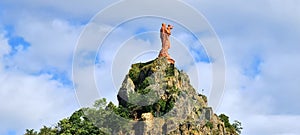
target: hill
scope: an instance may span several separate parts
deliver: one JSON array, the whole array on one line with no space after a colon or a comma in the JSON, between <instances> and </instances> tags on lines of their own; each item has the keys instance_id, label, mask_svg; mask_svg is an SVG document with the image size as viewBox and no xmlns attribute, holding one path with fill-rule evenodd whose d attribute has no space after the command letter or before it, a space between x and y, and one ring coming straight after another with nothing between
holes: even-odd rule
<instances>
[{"instance_id":1,"label":"hill","mask_svg":"<svg viewBox=\"0 0 300 135\"><path fill-rule=\"evenodd\" d=\"M48 127L44 126L39 132L32 130L27 130L25 135L49 135L53 134L76 135L100 135L104 134L133 135L159 135L163 134L176 135L236 135L240 133L241 129L241 123L236 121L232 124L229 123L229 117L224 114L218 115L214 114L212 108L207 105L207 97L198 93L191 85L188 75L182 71L180 71L165 57L160 57L145 63L137 63L132 65L122 84L117 96L119 103L118 107L111 102L107 104L106 99L100 99L96 101L94 107L88 108L83 108L75 112L71 117L63 119L54 127Z\"/></svg>"}]
</instances>

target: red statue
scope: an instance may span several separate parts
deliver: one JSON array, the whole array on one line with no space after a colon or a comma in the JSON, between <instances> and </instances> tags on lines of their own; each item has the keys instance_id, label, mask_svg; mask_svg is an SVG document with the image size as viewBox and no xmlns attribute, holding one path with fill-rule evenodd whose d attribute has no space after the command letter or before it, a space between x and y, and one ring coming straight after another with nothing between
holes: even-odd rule
<instances>
[{"instance_id":1,"label":"red statue","mask_svg":"<svg viewBox=\"0 0 300 135\"><path fill-rule=\"evenodd\" d=\"M171 31L173 28L173 26L172 25L168 25L168 26L167 28L165 23L162 23L162 26L160 30L160 36L162 44L162 49L161 49L158 57L165 57L167 58L169 63L174 64L175 62L170 56L168 53L168 49L170 49L170 43L169 36L171 35Z\"/></svg>"}]
</instances>

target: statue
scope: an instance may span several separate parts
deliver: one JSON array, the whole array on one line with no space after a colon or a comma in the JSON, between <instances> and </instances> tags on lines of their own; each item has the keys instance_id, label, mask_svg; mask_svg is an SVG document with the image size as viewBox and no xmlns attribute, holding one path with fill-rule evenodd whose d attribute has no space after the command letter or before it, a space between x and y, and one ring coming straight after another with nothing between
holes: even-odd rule
<instances>
[{"instance_id":1,"label":"statue","mask_svg":"<svg viewBox=\"0 0 300 135\"><path fill-rule=\"evenodd\" d=\"M166 24L164 23L162 23L162 26L160 30L160 36L162 44L162 49L161 49L158 57L165 57L167 58L169 63L174 64L175 62L170 56L168 53L168 49L170 49L170 45L171 47L169 37L171 35L171 31L173 28L173 26L169 24L166 28Z\"/></svg>"}]
</instances>

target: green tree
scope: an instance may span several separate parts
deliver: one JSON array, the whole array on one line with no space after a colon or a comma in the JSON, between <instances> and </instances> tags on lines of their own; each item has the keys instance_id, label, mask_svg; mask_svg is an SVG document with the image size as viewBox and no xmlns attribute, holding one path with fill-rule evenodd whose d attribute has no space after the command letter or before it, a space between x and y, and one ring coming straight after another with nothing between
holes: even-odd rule
<instances>
[{"instance_id":1,"label":"green tree","mask_svg":"<svg viewBox=\"0 0 300 135\"><path fill-rule=\"evenodd\" d=\"M81 108L79 111L74 112L70 118L65 119L61 120L58 124L58 134L63 134L68 135L66 134L79 135L102 135L106 134L97 127L89 120L85 117L84 112Z\"/></svg>"},{"instance_id":2,"label":"green tree","mask_svg":"<svg viewBox=\"0 0 300 135\"><path fill-rule=\"evenodd\" d=\"M53 128L49 127L43 126L43 128L41 128L39 133L37 134L40 135L56 135L57 131L57 129L55 128L51 129Z\"/></svg>"},{"instance_id":3,"label":"green tree","mask_svg":"<svg viewBox=\"0 0 300 135\"><path fill-rule=\"evenodd\" d=\"M59 121L58 125L54 128L43 126L45 127L41 128L39 132L35 131L32 129L27 129L25 135L58 135L56 134L63 135L105 135L107 134L99 129L101 128L95 127L93 123L84 116L84 113L82 109L78 110L79 111L74 112L70 118L66 118Z\"/></svg>"},{"instance_id":4,"label":"green tree","mask_svg":"<svg viewBox=\"0 0 300 135\"><path fill-rule=\"evenodd\" d=\"M240 134L241 134L241 130L243 129L241 125L241 122L240 122L236 120L235 120L233 124L232 125L236 132Z\"/></svg>"},{"instance_id":5,"label":"green tree","mask_svg":"<svg viewBox=\"0 0 300 135\"><path fill-rule=\"evenodd\" d=\"M224 124L226 128L230 128L231 126L230 122L229 121L229 117L224 114L220 114L219 117L224 123Z\"/></svg>"},{"instance_id":6,"label":"green tree","mask_svg":"<svg viewBox=\"0 0 300 135\"><path fill-rule=\"evenodd\" d=\"M35 131L32 129L26 129L26 133L23 135L38 135L37 131Z\"/></svg>"},{"instance_id":7,"label":"green tree","mask_svg":"<svg viewBox=\"0 0 300 135\"><path fill-rule=\"evenodd\" d=\"M229 119L229 117L224 114L220 114L219 117L224 123L225 127L227 130L228 131L231 133L237 134L241 134L241 130L243 129L241 126L241 122L235 120L233 124L230 124Z\"/></svg>"},{"instance_id":8,"label":"green tree","mask_svg":"<svg viewBox=\"0 0 300 135\"><path fill-rule=\"evenodd\" d=\"M128 119L130 114L127 109L122 106L120 106L116 107L113 103L109 103L108 106L105 98L104 98L96 101L93 107L94 108L85 108L85 113L88 119L89 118L98 128L99 126L101 130L106 132L107 133L113 134L117 132L126 132L129 130Z\"/></svg>"}]
</instances>

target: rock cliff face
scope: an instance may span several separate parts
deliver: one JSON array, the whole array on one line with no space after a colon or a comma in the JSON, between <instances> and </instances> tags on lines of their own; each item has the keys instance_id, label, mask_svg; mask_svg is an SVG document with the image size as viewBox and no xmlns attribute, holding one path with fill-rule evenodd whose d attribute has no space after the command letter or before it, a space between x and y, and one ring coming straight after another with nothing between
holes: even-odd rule
<instances>
[{"instance_id":1,"label":"rock cliff face","mask_svg":"<svg viewBox=\"0 0 300 135\"><path fill-rule=\"evenodd\" d=\"M125 78L119 91L118 96L119 106L122 106L129 113L130 119L134 120L132 124L134 128L130 130L130 134L143 135L168 135L166 134L175 135L216 135L237 134L235 133L227 133L224 124L217 115L213 112L212 108L207 106L207 100L206 96L197 93L195 89L191 85L188 75L182 71L179 71L173 64L169 64L167 59L163 57L148 62L133 64L128 74Z\"/></svg>"}]
</instances>

